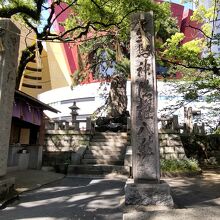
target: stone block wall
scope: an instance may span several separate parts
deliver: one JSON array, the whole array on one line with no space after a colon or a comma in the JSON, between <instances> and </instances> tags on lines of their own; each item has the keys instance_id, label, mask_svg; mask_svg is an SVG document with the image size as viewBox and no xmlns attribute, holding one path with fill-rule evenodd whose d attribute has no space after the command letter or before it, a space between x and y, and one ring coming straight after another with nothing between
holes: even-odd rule
<instances>
[{"instance_id":1,"label":"stone block wall","mask_svg":"<svg viewBox=\"0 0 220 220\"><path fill-rule=\"evenodd\" d=\"M210 158L214 157L216 160L217 164L220 164L220 135L218 134L204 135L206 134L180 134L164 133L160 133L159 135L160 147L160 155L162 159L176 159L193 158L197 159L200 163L204 163L204 161Z\"/></svg>"},{"instance_id":2,"label":"stone block wall","mask_svg":"<svg viewBox=\"0 0 220 220\"><path fill-rule=\"evenodd\" d=\"M52 130L46 132L45 136L44 151L51 152L59 152L76 151L81 145L85 145L88 146L90 141L91 134L90 133L74 131L66 130Z\"/></svg>"},{"instance_id":3,"label":"stone block wall","mask_svg":"<svg viewBox=\"0 0 220 220\"><path fill-rule=\"evenodd\" d=\"M210 158L213 157L215 158L217 163L220 164L220 135L218 134L203 135L199 134L195 135L196 134L186 135L182 134L181 137L182 142L185 150L186 156L189 157L195 158L201 163Z\"/></svg>"},{"instance_id":4,"label":"stone block wall","mask_svg":"<svg viewBox=\"0 0 220 220\"><path fill-rule=\"evenodd\" d=\"M66 130L47 130L45 136L45 138L43 150L43 165L46 166L54 166L54 165L67 162L73 164L77 164L80 162L80 158L82 157L84 152L89 145L91 137L91 133L89 132L80 131Z\"/></svg>"},{"instance_id":5,"label":"stone block wall","mask_svg":"<svg viewBox=\"0 0 220 220\"><path fill-rule=\"evenodd\" d=\"M163 159L185 159L186 157L184 148L179 134L168 134L163 133L159 134L160 152L160 157Z\"/></svg>"}]
</instances>

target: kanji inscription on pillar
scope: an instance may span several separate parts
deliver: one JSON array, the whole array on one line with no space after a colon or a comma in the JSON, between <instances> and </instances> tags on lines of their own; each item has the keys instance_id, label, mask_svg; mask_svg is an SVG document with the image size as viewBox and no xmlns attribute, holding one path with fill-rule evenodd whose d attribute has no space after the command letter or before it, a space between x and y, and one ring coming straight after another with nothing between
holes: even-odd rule
<instances>
[{"instance_id":1,"label":"kanji inscription on pillar","mask_svg":"<svg viewBox=\"0 0 220 220\"><path fill-rule=\"evenodd\" d=\"M160 178L159 151L158 142L157 106L157 93L156 82L155 61L154 38L153 15L150 11L149 13L137 13L132 15L131 34L131 79L132 91L131 95L132 109L131 115L132 131L133 161L133 175L135 182L140 182L152 180L158 182Z\"/></svg>"}]
</instances>

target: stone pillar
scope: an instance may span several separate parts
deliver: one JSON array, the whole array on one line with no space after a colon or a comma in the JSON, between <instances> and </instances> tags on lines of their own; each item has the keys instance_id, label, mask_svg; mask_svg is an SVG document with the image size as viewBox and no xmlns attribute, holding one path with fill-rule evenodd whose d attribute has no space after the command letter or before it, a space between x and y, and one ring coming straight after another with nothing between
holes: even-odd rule
<instances>
[{"instance_id":1,"label":"stone pillar","mask_svg":"<svg viewBox=\"0 0 220 220\"><path fill-rule=\"evenodd\" d=\"M158 140L157 104L157 94L156 83L155 62L154 37L153 20L152 13L138 13L133 15L132 19L131 34L131 84L132 88L131 92L132 108L131 118L132 130L131 134L133 151L133 176L136 183L148 180L159 182L160 178L159 153Z\"/></svg>"},{"instance_id":2,"label":"stone pillar","mask_svg":"<svg viewBox=\"0 0 220 220\"><path fill-rule=\"evenodd\" d=\"M92 129L92 124L91 117L86 117L86 131L91 131Z\"/></svg>"},{"instance_id":3,"label":"stone pillar","mask_svg":"<svg viewBox=\"0 0 220 220\"><path fill-rule=\"evenodd\" d=\"M170 195L170 189L168 184L160 181L160 156L158 142L157 102L156 74L155 67L154 33L153 22L153 15L150 11L149 13L136 13L132 15L130 51L131 67L131 104L132 108L131 115L131 139L133 155L132 153L133 179L128 180L125 187L125 205L150 205L173 206L173 201Z\"/></svg>"},{"instance_id":4,"label":"stone pillar","mask_svg":"<svg viewBox=\"0 0 220 220\"><path fill-rule=\"evenodd\" d=\"M192 120L193 116L192 111L192 107L186 108L188 107L184 107L184 122L186 126L186 131L184 132L188 133L192 133L193 129L193 125Z\"/></svg>"},{"instance_id":5,"label":"stone pillar","mask_svg":"<svg viewBox=\"0 0 220 220\"><path fill-rule=\"evenodd\" d=\"M172 127L173 131L179 133L180 132L179 128L178 115L173 115L173 126L172 124L173 128Z\"/></svg>"},{"instance_id":6,"label":"stone pillar","mask_svg":"<svg viewBox=\"0 0 220 220\"><path fill-rule=\"evenodd\" d=\"M19 39L19 35L20 31L9 19L0 19L0 78L0 135L0 176L5 176L7 169L7 163L8 155L9 143L11 124L13 104L15 87L16 75L18 60Z\"/></svg>"}]
</instances>

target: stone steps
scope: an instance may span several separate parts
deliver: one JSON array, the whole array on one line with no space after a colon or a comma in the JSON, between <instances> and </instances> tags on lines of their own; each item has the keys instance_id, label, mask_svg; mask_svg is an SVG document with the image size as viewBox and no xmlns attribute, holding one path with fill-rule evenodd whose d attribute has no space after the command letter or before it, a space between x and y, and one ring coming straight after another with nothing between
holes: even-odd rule
<instances>
[{"instance_id":1,"label":"stone steps","mask_svg":"<svg viewBox=\"0 0 220 220\"><path fill-rule=\"evenodd\" d=\"M87 150L88 152L91 151L98 151L100 152L105 151L109 151L110 153L116 151L123 152L126 146L126 145L121 146L107 145L99 145L101 146L97 145L92 145L94 146L89 146Z\"/></svg>"},{"instance_id":2,"label":"stone steps","mask_svg":"<svg viewBox=\"0 0 220 220\"><path fill-rule=\"evenodd\" d=\"M95 137L127 137L127 135L128 137L127 132L96 132L94 136Z\"/></svg>"},{"instance_id":3,"label":"stone steps","mask_svg":"<svg viewBox=\"0 0 220 220\"><path fill-rule=\"evenodd\" d=\"M98 142L93 140L93 141L90 142L90 146L107 146L118 147L116 146L120 147L124 147L127 143L127 141L125 142L116 142L118 141L112 142L108 141L102 142Z\"/></svg>"},{"instance_id":4,"label":"stone steps","mask_svg":"<svg viewBox=\"0 0 220 220\"><path fill-rule=\"evenodd\" d=\"M110 165L99 164L96 164L92 165L69 165L68 168L68 175L73 174L86 174L91 175L103 175L111 173L115 173L125 175L129 175L130 169L129 171L129 167L124 166Z\"/></svg>"},{"instance_id":5,"label":"stone steps","mask_svg":"<svg viewBox=\"0 0 220 220\"><path fill-rule=\"evenodd\" d=\"M113 155L121 153L123 154L125 151L125 149L123 148L118 147L113 149L110 146L109 148L97 146L93 146L88 148L86 153L96 155L104 154L105 155Z\"/></svg>"},{"instance_id":6,"label":"stone steps","mask_svg":"<svg viewBox=\"0 0 220 220\"><path fill-rule=\"evenodd\" d=\"M97 154L90 154L88 153L84 155L84 159L96 159L111 160L121 160L123 159L123 155L120 154L122 153L120 153L113 155Z\"/></svg>"},{"instance_id":7,"label":"stone steps","mask_svg":"<svg viewBox=\"0 0 220 220\"><path fill-rule=\"evenodd\" d=\"M124 174L128 175L130 171L128 166L126 169L124 166L124 157L126 149L127 143L127 133L123 132L124 133L104 132L99 132L94 135L92 140L83 157L80 165L70 165L68 169L68 174L77 174L98 175L109 174L113 172L119 173L124 175Z\"/></svg>"},{"instance_id":8,"label":"stone steps","mask_svg":"<svg viewBox=\"0 0 220 220\"><path fill-rule=\"evenodd\" d=\"M89 143L94 142L102 142L115 143L119 143L117 142L122 143L126 143L127 142L127 138L94 138L93 136L93 140Z\"/></svg>"},{"instance_id":9,"label":"stone steps","mask_svg":"<svg viewBox=\"0 0 220 220\"><path fill-rule=\"evenodd\" d=\"M92 159L82 159L81 162L83 164L102 164L117 165L123 165L124 161L125 160L120 159L122 160L115 159L113 158L105 159L107 158L103 159L96 158Z\"/></svg>"}]
</instances>

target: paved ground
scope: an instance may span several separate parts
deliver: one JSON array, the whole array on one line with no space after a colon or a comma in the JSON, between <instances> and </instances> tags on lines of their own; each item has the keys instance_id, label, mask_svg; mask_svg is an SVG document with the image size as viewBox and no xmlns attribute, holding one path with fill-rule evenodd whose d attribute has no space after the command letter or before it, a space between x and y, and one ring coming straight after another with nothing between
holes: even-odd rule
<instances>
[{"instance_id":1,"label":"paved ground","mask_svg":"<svg viewBox=\"0 0 220 220\"><path fill-rule=\"evenodd\" d=\"M16 171L8 173L6 177L15 177L15 188L19 193L38 188L41 186L63 178L64 176L65 175L53 172L49 172L38 170L27 170L23 171Z\"/></svg>"},{"instance_id":2,"label":"paved ground","mask_svg":"<svg viewBox=\"0 0 220 220\"><path fill-rule=\"evenodd\" d=\"M50 220L55 219L64 220L68 219L79 220L106 219L113 220L122 219L122 212L120 208L123 194L124 182L117 180L97 179L73 177L69 177L41 188L34 191L25 193L20 196L20 200L11 205L3 210L0 211L0 220L30 219L33 220L39 219Z\"/></svg>"},{"instance_id":3,"label":"paved ground","mask_svg":"<svg viewBox=\"0 0 220 220\"><path fill-rule=\"evenodd\" d=\"M170 184L173 194L173 198L175 203L178 208L192 208L199 207L214 206L218 206L220 210L220 170L210 170L208 171L203 171L203 174L198 176L189 178L190 177L178 178L170 178L165 180Z\"/></svg>"},{"instance_id":4,"label":"paved ground","mask_svg":"<svg viewBox=\"0 0 220 220\"><path fill-rule=\"evenodd\" d=\"M210 171L204 171L202 175L194 177L189 178L185 177L177 178L167 178L165 179L171 187L173 198L176 205L176 209L172 210L159 210L155 211L153 208L149 208L138 207L139 212L134 212L134 210L128 210L128 213L123 216L124 218L123 220L173 220L220 220L220 170Z\"/></svg>"},{"instance_id":5,"label":"paved ground","mask_svg":"<svg viewBox=\"0 0 220 220\"><path fill-rule=\"evenodd\" d=\"M38 189L21 194L20 200L15 202L0 212L0 220L37 220L41 219L46 220L65 220L69 219L76 220L85 220L90 219L103 220L107 219L122 220L122 214L124 209L123 202L124 187L125 181L108 179L73 177L67 177L63 179L42 187ZM140 214L138 218L132 215L135 213L129 213L128 218L134 220L138 219L163 220L167 219L171 220L175 219L180 220L184 219L187 220L218 220L220 215L220 171L209 171L200 176L189 178L168 178L166 179L171 186L175 203L177 204L177 210L165 211L149 212L145 215ZM36 180L32 182L36 187L35 181L39 182L41 178L31 178L31 172L23 183L29 179Z\"/></svg>"},{"instance_id":6,"label":"paved ground","mask_svg":"<svg viewBox=\"0 0 220 220\"><path fill-rule=\"evenodd\" d=\"M219 220L220 212L219 207L204 207L200 208L193 208L183 209L165 210L142 212L138 212L128 213L123 216L123 220Z\"/></svg>"}]
</instances>

